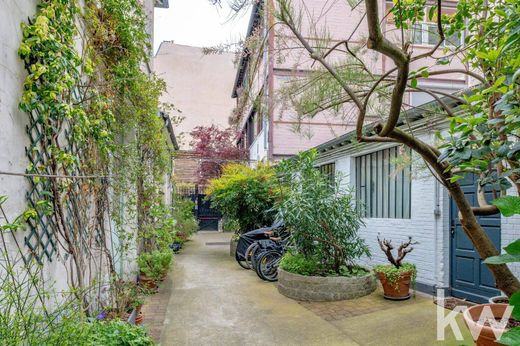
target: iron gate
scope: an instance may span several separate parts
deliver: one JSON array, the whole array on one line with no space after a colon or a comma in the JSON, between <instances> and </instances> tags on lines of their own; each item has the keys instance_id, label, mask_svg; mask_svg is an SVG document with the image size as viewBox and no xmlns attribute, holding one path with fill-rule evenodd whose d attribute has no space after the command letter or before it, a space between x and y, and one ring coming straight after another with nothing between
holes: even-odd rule
<instances>
[{"instance_id":1,"label":"iron gate","mask_svg":"<svg viewBox=\"0 0 520 346\"><path fill-rule=\"evenodd\" d=\"M198 221L200 230L206 230L217 231L219 222L222 217L221 213L217 210L211 207L211 202L206 199L206 194L200 193L202 189L199 189L199 185L187 187L176 187L176 192L177 196L191 199L195 204L193 212Z\"/></svg>"}]
</instances>

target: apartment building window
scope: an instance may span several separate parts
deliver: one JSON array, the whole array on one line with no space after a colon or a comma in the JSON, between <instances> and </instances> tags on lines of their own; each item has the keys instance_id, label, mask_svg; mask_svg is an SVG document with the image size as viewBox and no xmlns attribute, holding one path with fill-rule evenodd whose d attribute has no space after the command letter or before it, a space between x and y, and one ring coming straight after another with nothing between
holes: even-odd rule
<instances>
[{"instance_id":1,"label":"apartment building window","mask_svg":"<svg viewBox=\"0 0 520 346\"><path fill-rule=\"evenodd\" d=\"M438 28L436 23L426 22L415 24L412 28L412 43L419 44L435 46L440 39ZM447 47L449 46L454 47L461 46L464 42L462 33L455 32L452 36L445 36L445 39L442 44L443 47Z\"/></svg>"},{"instance_id":2,"label":"apartment building window","mask_svg":"<svg viewBox=\"0 0 520 346\"><path fill-rule=\"evenodd\" d=\"M256 113L256 121L257 127L256 125L257 130L256 133L257 135L263 130L264 120L263 122L263 117L260 113Z\"/></svg>"},{"instance_id":3,"label":"apartment building window","mask_svg":"<svg viewBox=\"0 0 520 346\"><path fill-rule=\"evenodd\" d=\"M245 128L246 132L246 143L247 149L250 147L253 142L255 137L254 126L253 116L250 116L247 121L246 124Z\"/></svg>"},{"instance_id":4,"label":"apartment building window","mask_svg":"<svg viewBox=\"0 0 520 346\"><path fill-rule=\"evenodd\" d=\"M400 166L397 162L403 154L398 147L395 147L356 157L355 160L356 196L358 200L362 202L364 206L364 216L368 218L410 218L411 210L411 170L409 164ZM410 155L409 149L407 149L408 155Z\"/></svg>"},{"instance_id":5,"label":"apartment building window","mask_svg":"<svg viewBox=\"0 0 520 346\"><path fill-rule=\"evenodd\" d=\"M319 168L320 172L327 176L331 184L333 184L335 181L335 163L333 162L331 163L326 164L319 166Z\"/></svg>"}]
</instances>

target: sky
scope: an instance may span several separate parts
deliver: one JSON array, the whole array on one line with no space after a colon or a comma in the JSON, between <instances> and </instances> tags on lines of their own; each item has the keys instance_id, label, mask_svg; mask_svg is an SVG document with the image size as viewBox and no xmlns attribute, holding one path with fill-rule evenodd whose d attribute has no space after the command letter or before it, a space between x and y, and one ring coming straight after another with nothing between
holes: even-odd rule
<instances>
[{"instance_id":1,"label":"sky","mask_svg":"<svg viewBox=\"0 0 520 346\"><path fill-rule=\"evenodd\" d=\"M245 36L249 19L249 11L230 19L230 10L224 6L221 8L211 4L209 0L170 0L168 9L156 8L154 14L154 52L156 52L159 46L162 41L174 41L179 44L202 47L209 47L221 44L237 42Z\"/></svg>"}]
</instances>

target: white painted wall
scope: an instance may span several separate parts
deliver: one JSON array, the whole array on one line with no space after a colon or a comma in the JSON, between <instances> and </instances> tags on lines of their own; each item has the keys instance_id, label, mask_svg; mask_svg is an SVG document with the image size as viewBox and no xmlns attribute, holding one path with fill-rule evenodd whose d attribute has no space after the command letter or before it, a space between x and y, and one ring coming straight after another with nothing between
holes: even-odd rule
<instances>
[{"instance_id":1,"label":"white painted wall","mask_svg":"<svg viewBox=\"0 0 520 346\"><path fill-rule=\"evenodd\" d=\"M0 25L0 172L25 173L28 163L24 149L29 146L29 139L26 130L29 118L27 114L19 110L18 106L23 90L23 82L27 75L22 61L18 56L17 52L22 38L22 31L20 24L35 14L38 1L34 0L15 1L9 0L0 0L0 6L2 13ZM27 178L0 174L0 195L8 195L8 200L3 207L6 214L6 219L0 212L0 224L12 221L27 208L26 193L29 187ZM53 287L57 292L70 290L67 282L70 260L62 250L53 256L53 261L44 261L43 274L47 289ZM123 271L128 275L128 279L135 278L137 268L135 262L136 252L131 250L127 257L123 258L115 254L116 263L120 263ZM24 243L24 237L28 235L28 231L21 230L15 234L18 242L24 251L28 250ZM15 242L7 236L8 249L12 256L18 253ZM146 0L148 14L153 9L153 0ZM170 179L165 189L171 189ZM112 238L117 240L117 235L114 230ZM81 42L78 40L78 49L81 49ZM128 222L135 223L135 219ZM102 263L103 267L106 267L106 263ZM150 23L150 31L152 27Z\"/></svg>"},{"instance_id":2,"label":"white painted wall","mask_svg":"<svg viewBox=\"0 0 520 346\"><path fill-rule=\"evenodd\" d=\"M251 145L249 149L249 160L260 162L259 161L267 160L268 154L267 145L268 147L267 140L267 131L265 125L264 128L257 136Z\"/></svg>"},{"instance_id":3,"label":"white painted wall","mask_svg":"<svg viewBox=\"0 0 520 346\"><path fill-rule=\"evenodd\" d=\"M17 108L23 91L23 84L26 74L23 63L18 56L17 52L22 38L22 31L19 24L27 21L27 17L34 15L38 1L20 1L0 0L3 15L0 21L0 145L0 171L18 173L25 173L28 163L24 149L29 146L29 139L25 131L28 123L28 115ZM4 224L8 221L12 221L26 209L26 192L29 186L26 178L22 177L4 175L0 174L0 195L8 195L8 201L4 204L7 220L0 216L0 223ZM67 290L67 272L64 265L65 261L56 260L52 262L47 262L43 273L48 287L54 286L57 291ZM24 237L29 233L25 231L19 231L16 236L19 243L25 250ZM15 255L17 252L14 240L7 238L11 255Z\"/></svg>"}]
</instances>

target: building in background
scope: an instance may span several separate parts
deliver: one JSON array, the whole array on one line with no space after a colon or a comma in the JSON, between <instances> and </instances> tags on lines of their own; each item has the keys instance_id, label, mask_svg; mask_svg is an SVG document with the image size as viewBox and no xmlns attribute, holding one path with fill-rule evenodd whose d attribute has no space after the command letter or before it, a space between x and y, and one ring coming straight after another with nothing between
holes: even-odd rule
<instances>
[{"instance_id":1,"label":"building in background","mask_svg":"<svg viewBox=\"0 0 520 346\"><path fill-rule=\"evenodd\" d=\"M266 5L269 1L259 1L254 4L247 33L247 43L236 72L235 84L232 89L232 98L236 99L236 110L231 121L237 126L241 134L238 144L249 151L251 160L276 160L291 156L300 151L305 150L342 135L352 129L356 119L356 112L352 105L344 104L341 112L335 112L328 109L320 111L313 117L305 117L290 104L283 100L282 92L289 81L306 76L322 66L310 58L308 53L297 40L294 34L281 24L277 24L271 10ZM329 37L328 48L336 43L346 39L351 32L356 31L349 40L350 47L362 47L368 35L366 19L362 19L363 3L353 10L347 1L337 1L332 3L316 0L292 1L297 16L301 9L301 33L308 41L317 46L324 45L319 39L325 31ZM427 21L426 16L424 21L417 24L407 32L415 55L427 52L436 44L438 37L435 24ZM459 74L431 76L427 78L418 78L418 85L447 94L450 94L475 83ZM362 58L365 64L374 75L381 75L394 68L392 61L375 52L367 52ZM406 106L415 107L434 99L429 94L421 92L407 93L405 98ZM392 15L382 18L382 31L386 33L390 40L396 33ZM348 63L346 51L344 55L332 54L327 57L329 63ZM392 1L379 1L380 5L379 13L387 13L393 6ZM447 39L441 48L451 45L458 45L463 38L456 35ZM443 2L443 12L448 14L453 12L457 2ZM454 59L450 64L450 68L465 67L462 63ZM411 70L416 70L420 68L416 63L412 63ZM447 66L438 66L433 69L443 69ZM361 18L360 27L355 29ZM433 58L429 63L435 65ZM369 116L367 123L371 121Z\"/></svg>"},{"instance_id":2,"label":"building in background","mask_svg":"<svg viewBox=\"0 0 520 346\"><path fill-rule=\"evenodd\" d=\"M184 117L181 123L175 125L175 133L180 149L176 154L174 161L175 177L178 182L197 183L198 179L197 172L199 160L192 152L190 132L197 126L208 126L215 125L223 129L230 127L228 121L234 107L234 101L229 98L229 91L232 87L235 74L235 68L234 64L235 54L231 53L209 54L204 54L203 48L176 44L172 42L162 42L154 59L154 65L155 73L167 83L167 90L161 101L172 104L179 110L174 116Z\"/></svg>"}]
</instances>

